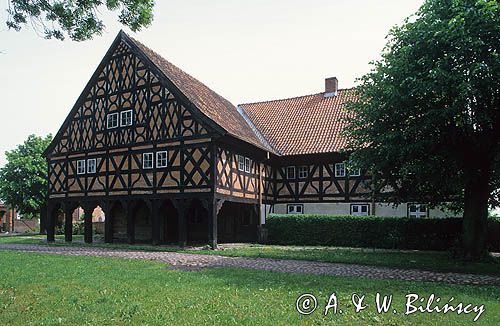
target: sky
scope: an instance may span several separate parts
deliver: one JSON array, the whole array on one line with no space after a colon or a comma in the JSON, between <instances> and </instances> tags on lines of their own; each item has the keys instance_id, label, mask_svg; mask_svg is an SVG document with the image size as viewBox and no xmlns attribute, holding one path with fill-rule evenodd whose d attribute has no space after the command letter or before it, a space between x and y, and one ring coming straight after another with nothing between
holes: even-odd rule
<instances>
[{"instance_id":1,"label":"sky","mask_svg":"<svg viewBox=\"0 0 500 326\"><path fill-rule=\"evenodd\" d=\"M357 79L370 70L369 62L378 59L390 28L400 23L418 9L424 0L350 0L255 0L251 1L221 0L158 0L154 9L155 17L151 26L137 33L132 32L117 22L116 15L102 11L107 31L91 40L82 42L47 40L28 26L18 33L5 27L7 1L0 2L0 128L0 167L5 164L4 152L23 142L31 134L43 135L56 133L118 32L122 29L235 104L299 96L324 91L324 78L337 76L340 88L353 87Z\"/></svg>"}]
</instances>

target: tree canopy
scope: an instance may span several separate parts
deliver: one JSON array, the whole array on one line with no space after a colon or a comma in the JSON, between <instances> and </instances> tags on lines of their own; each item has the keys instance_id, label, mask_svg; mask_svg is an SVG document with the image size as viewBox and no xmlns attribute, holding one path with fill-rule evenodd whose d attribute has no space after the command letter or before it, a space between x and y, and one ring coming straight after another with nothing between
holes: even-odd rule
<instances>
[{"instance_id":1,"label":"tree canopy","mask_svg":"<svg viewBox=\"0 0 500 326\"><path fill-rule=\"evenodd\" d=\"M7 163L4 167L0 168L0 198L11 207L15 207L20 213L26 216L34 216L38 215L42 206L46 203L47 189L47 177L48 169L46 161L42 154L49 144L52 139L51 134L43 138L31 134L26 141L12 150L6 152Z\"/></svg>"},{"instance_id":2,"label":"tree canopy","mask_svg":"<svg viewBox=\"0 0 500 326\"><path fill-rule=\"evenodd\" d=\"M446 202L464 209L464 230L463 243L467 257L478 257L486 250L484 242L488 205L499 205L500 173L499 167L500 115L500 7L497 1L487 0L427 0L414 16L410 16L401 26L393 27L388 36L388 42L379 61L373 62L373 69L360 79L360 85L356 88L360 100L347 106L350 111L349 127L346 133L350 140L349 148L353 162L360 167L367 168L373 176L372 185L376 194L386 200L398 203L416 199L436 205Z\"/></svg>"},{"instance_id":3,"label":"tree canopy","mask_svg":"<svg viewBox=\"0 0 500 326\"><path fill-rule=\"evenodd\" d=\"M100 10L105 8L110 11L119 11L118 21L127 26L133 31L137 31L150 25L153 19L153 14L154 0L80 0L76 1L68 0L8 0L9 5L7 11L8 15L7 22L8 27L18 31L25 25L30 24L35 30L43 32L46 38L55 38L61 40L68 36L75 41L82 41L90 39L95 35L100 35L106 26L100 17Z\"/></svg>"}]
</instances>

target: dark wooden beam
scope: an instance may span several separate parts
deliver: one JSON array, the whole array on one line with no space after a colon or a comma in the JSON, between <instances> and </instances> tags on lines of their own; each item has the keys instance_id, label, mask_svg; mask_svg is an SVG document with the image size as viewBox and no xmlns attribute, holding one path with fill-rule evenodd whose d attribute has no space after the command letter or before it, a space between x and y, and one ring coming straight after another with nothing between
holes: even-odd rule
<instances>
[{"instance_id":1,"label":"dark wooden beam","mask_svg":"<svg viewBox=\"0 0 500 326\"><path fill-rule=\"evenodd\" d=\"M210 245L212 249L217 249L217 218L218 208L217 201L215 197L211 197L213 198L208 199L208 237L209 245Z\"/></svg>"},{"instance_id":2,"label":"dark wooden beam","mask_svg":"<svg viewBox=\"0 0 500 326\"><path fill-rule=\"evenodd\" d=\"M159 211L159 201L157 200L152 200L150 214L151 212L152 224L152 244L155 245L159 245L161 240L160 216Z\"/></svg>"},{"instance_id":3,"label":"dark wooden beam","mask_svg":"<svg viewBox=\"0 0 500 326\"><path fill-rule=\"evenodd\" d=\"M111 209L109 201L106 201L101 209L102 209L105 215L105 235L105 242L108 243L112 243L113 241L113 218L111 215Z\"/></svg>"},{"instance_id":4,"label":"dark wooden beam","mask_svg":"<svg viewBox=\"0 0 500 326\"><path fill-rule=\"evenodd\" d=\"M134 207L133 202L127 199L125 208L126 212L127 222L127 239L129 244L134 244L135 242L135 229L133 209Z\"/></svg>"},{"instance_id":5,"label":"dark wooden beam","mask_svg":"<svg viewBox=\"0 0 500 326\"><path fill-rule=\"evenodd\" d=\"M47 242L54 242L55 240L55 220L56 210L54 206L49 203L47 206L47 223L46 227L47 235Z\"/></svg>"},{"instance_id":6,"label":"dark wooden beam","mask_svg":"<svg viewBox=\"0 0 500 326\"><path fill-rule=\"evenodd\" d=\"M82 207L84 211L84 242L87 243L92 243L93 241L92 219L92 214L94 209L94 205L84 205L84 207Z\"/></svg>"},{"instance_id":7,"label":"dark wooden beam","mask_svg":"<svg viewBox=\"0 0 500 326\"><path fill-rule=\"evenodd\" d=\"M64 210L65 220L65 241L68 242L72 242L73 227L72 214L74 210L72 206L66 206Z\"/></svg>"}]
</instances>

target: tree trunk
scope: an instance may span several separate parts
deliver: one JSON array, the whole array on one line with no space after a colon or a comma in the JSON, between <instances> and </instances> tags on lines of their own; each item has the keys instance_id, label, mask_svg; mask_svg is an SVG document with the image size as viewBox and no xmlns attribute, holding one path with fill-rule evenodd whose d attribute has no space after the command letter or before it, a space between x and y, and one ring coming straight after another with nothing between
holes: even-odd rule
<instances>
[{"instance_id":1,"label":"tree trunk","mask_svg":"<svg viewBox=\"0 0 500 326\"><path fill-rule=\"evenodd\" d=\"M465 260L472 260L476 261L487 256L487 233L488 207L490 174L490 170L487 166L478 169L476 165L476 170L466 176L466 180L464 194L464 208L463 219L462 242L464 253Z\"/></svg>"}]
</instances>

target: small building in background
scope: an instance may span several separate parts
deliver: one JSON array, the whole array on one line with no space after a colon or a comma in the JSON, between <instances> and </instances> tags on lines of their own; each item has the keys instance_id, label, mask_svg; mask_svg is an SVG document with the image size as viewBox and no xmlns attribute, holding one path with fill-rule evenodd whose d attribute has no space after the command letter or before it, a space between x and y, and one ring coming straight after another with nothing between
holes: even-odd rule
<instances>
[{"instance_id":1,"label":"small building in background","mask_svg":"<svg viewBox=\"0 0 500 326\"><path fill-rule=\"evenodd\" d=\"M2 202L0 202L0 232L7 232L11 233L14 232L15 227L15 222L18 218L18 216L17 212L15 208L11 208Z\"/></svg>"}]
</instances>

